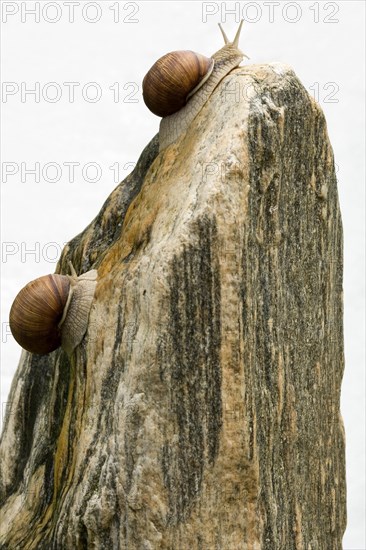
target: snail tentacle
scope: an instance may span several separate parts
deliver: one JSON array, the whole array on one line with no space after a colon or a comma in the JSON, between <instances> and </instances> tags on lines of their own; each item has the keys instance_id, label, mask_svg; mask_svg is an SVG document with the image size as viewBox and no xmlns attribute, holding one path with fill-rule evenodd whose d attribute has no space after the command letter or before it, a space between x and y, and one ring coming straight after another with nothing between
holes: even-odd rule
<instances>
[{"instance_id":1,"label":"snail tentacle","mask_svg":"<svg viewBox=\"0 0 366 550\"><path fill-rule=\"evenodd\" d=\"M229 42L229 40L221 24L222 23L218 23L218 25L222 33L224 40L225 44L228 44Z\"/></svg>"},{"instance_id":2,"label":"snail tentacle","mask_svg":"<svg viewBox=\"0 0 366 550\"><path fill-rule=\"evenodd\" d=\"M237 32L234 39L233 43L232 43L234 47L238 49L239 45L239 41L242 27L243 23L243 20L241 20L241 21L238 28Z\"/></svg>"}]
</instances>

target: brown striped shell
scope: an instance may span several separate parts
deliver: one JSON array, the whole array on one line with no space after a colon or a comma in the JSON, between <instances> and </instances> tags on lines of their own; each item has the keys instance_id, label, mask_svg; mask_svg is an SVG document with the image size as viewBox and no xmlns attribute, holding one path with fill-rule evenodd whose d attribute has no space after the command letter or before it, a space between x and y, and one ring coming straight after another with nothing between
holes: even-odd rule
<instances>
[{"instance_id":1,"label":"brown striped shell","mask_svg":"<svg viewBox=\"0 0 366 550\"><path fill-rule=\"evenodd\" d=\"M143 97L146 105L153 113L161 117L166 117L178 111L186 104L188 97L205 82L213 70L214 60L189 50L182 51L175 51L168 53L156 61L144 78L142 86L143 90Z\"/></svg>"},{"instance_id":2,"label":"brown striped shell","mask_svg":"<svg viewBox=\"0 0 366 550\"><path fill-rule=\"evenodd\" d=\"M50 274L39 278L30 282L19 292L14 301L10 313L10 328L15 339L25 350L39 354L46 354L58 348L61 344L61 333L58 325L61 321L70 290L70 282L68 277L64 275Z\"/></svg>"}]
</instances>

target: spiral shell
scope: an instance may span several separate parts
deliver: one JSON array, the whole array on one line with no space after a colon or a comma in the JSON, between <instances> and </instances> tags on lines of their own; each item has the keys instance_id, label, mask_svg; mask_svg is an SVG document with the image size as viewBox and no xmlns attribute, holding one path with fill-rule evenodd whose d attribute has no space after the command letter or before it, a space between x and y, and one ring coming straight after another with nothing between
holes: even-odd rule
<instances>
[{"instance_id":1,"label":"spiral shell","mask_svg":"<svg viewBox=\"0 0 366 550\"><path fill-rule=\"evenodd\" d=\"M180 110L186 103L188 97L205 82L212 72L214 63L213 59L204 56L198 53L187 50L175 51L168 53L156 61L147 73L143 81L143 97L146 105L153 113L161 117L166 117Z\"/></svg>"},{"instance_id":2,"label":"spiral shell","mask_svg":"<svg viewBox=\"0 0 366 550\"><path fill-rule=\"evenodd\" d=\"M10 313L10 328L15 339L25 350L39 354L46 354L58 348L61 344L61 332L58 326L62 318L65 306L67 302L70 289L70 282L68 277L64 275L53 274L44 276L30 282L19 292L14 301Z\"/></svg>"}]
</instances>

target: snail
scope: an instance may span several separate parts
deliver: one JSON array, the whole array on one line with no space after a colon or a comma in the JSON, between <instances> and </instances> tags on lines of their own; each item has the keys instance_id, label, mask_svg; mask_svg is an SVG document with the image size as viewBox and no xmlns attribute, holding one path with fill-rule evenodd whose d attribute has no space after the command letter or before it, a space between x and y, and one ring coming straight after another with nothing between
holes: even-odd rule
<instances>
[{"instance_id":1,"label":"snail","mask_svg":"<svg viewBox=\"0 0 366 550\"><path fill-rule=\"evenodd\" d=\"M17 295L12 305L10 313L10 328L15 339L25 350L39 354L47 354L61 346L70 355L75 348L81 341L87 329L89 314L97 282L97 270L91 270L78 277L70 262L71 275L49 274L36 279L28 283Z\"/></svg>"},{"instance_id":2,"label":"snail","mask_svg":"<svg viewBox=\"0 0 366 550\"><path fill-rule=\"evenodd\" d=\"M224 40L225 45L209 58L191 51L174 51L167 54L157 60L144 77L142 87L145 104L155 114L162 117L159 130L159 142L161 151L177 139L188 127L207 101L220 81L232 70L237 67L246 55L241 52L238 46L243 21L242 19L233 42L229 41L221 25L219 24Z\"/></svg>"}]
</instances>

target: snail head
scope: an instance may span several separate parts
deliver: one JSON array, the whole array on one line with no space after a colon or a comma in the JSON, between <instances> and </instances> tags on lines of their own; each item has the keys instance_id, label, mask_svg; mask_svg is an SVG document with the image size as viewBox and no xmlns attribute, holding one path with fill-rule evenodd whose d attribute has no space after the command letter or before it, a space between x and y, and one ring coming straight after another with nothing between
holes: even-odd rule
<instances>
[{"instance_id":1,"label":"snail head","mask_svg":"<svg viewBox=\"0 0 366 550\"><path fill-rule=\"evenodd\" d=\"M219 22L219 26L222 33L224 39L225 45L212 56L215 60L216 64L222 61L228 60L228 58L238 58L238 65L244 57L249 59L247 55L242 52L239 48L239 42L243 21L241 19L237 32L233 41L231 42L228 38L221 24Z\"/></svg>"}]
</instances>

